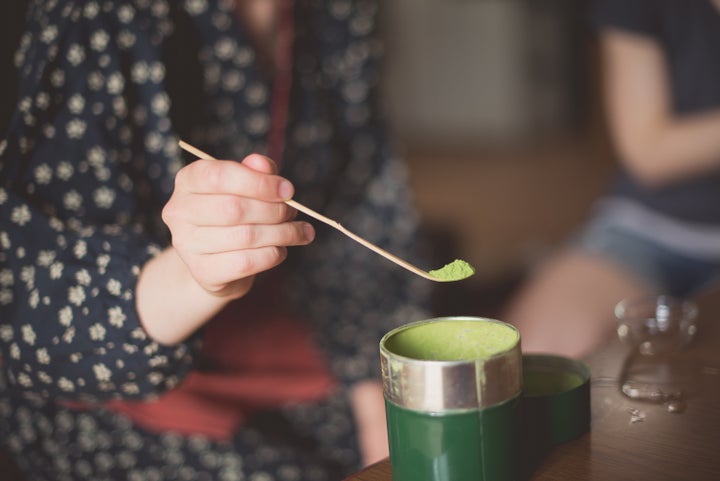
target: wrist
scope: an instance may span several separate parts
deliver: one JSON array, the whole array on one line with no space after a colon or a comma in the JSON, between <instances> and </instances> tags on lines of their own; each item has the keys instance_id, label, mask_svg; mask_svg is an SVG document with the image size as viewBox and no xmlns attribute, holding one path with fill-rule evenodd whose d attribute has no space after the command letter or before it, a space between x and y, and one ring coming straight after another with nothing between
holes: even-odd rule
<instances>
[{"instance_id":1,"label":"wrist","mask_svg":"<svg viewBox=\"0 0 720 481\"><path fill-rule=\"evenodd\" d=\"M174 249L170 247L148 261L141 270L136 287L136 306L142 326L152 339L162 344L173 344L183 341L217 313L229 302L239 296L235 295L219 295L211 293L204 289L195 280L185 264Z\"/></svg>"}]
</instances>

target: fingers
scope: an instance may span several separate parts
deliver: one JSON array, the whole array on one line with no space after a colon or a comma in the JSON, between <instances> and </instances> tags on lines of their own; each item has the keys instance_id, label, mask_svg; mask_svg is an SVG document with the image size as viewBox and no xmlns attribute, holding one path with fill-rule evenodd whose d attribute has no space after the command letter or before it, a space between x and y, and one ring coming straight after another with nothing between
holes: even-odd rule
<instances>
[{"instance_id":1,"label":"fingers","mask_svg":"<svg viewBox=\"0 0 720 481\"><path fill-rule=\"evenodd\" d=\"M180 170L176 176L174 192L162 211L162 218L170 230L173 246L198 284L206 290L217 295L242 295L252 284L251 279L254 275L275 267L286 258L288 246L306 245L313 241L315 233L310 224L293 220L298 213L282 201L292 198L294 191L292 184L277 174L277 167L271 159L255 154L247 157L241 162L199 159Z\"/></svg>"},{"instance_id":2,"label":"fingers","mask_svg":"<svg viewBox=\"0 0 720 481\"><path fill-rule=\"evenodd\" d=\"M287 256L287 250L282 247L264 247L256 249L230 252L223 254L209 254L191 257L188 265L196 281L207 291L217 295L223 295L226 291L235 289L237 284L259 273L273 268L280 264Z\"/></svg>"},{"instance_id":3,"label":"fingers","mask_svg":"<svg viewBox=\"0 0 720 481\"><path fill-rule=\"evenodd\" d=\"M190 227L187 232L182 235L174 236L173 243L178 249L189 254L196 255L222 254L245 250L250 250L276 246L282 247L306 245L313 241L315 234L313 227L305 222L288 222L274 225L253 225L243 224L225 227Z\"/></svg>"},{"instance_id":4,"label":"fingers","mask_svg":"<svg viewBox=\"0 0 720 481\"><path fill-rule=\"evenodd\" d=\"M246 156L242 163L228 161L200 159L185 167L177 174L173 196L163 212L163 220L169 225L182 222L206 226L229 225L244 223L256 224L261 223L277 223L292 220L298 213L281 201L292 197L294 190L290 182L275 174L277 170L275 163L267 157L257 154Z\"/></svg>"},{"instance_id":5,"label":"fingers","mask_svg":"<svg viewBox=\"0 0 720 481\"><path fill-rule=\"evenodd\" d=\"M202 194L204 195L184 195L174 196L171 202L166 205L163 211L163 219L168 223L184 222L199 226L227 226L241 224L275 224L292 220L296 217L297 211L282 202L264 202L238 196L224 194L220 195Z\"/></svg>"},{"instance_id":6,"label":"fingers","mask_svg":"<svg viewBox=\"0 0 720 481\"><path fill-rule=\"evenodd\" d=\"M294 194L294 188L289 181L275 174L276 168L273 162L266 157L255 154L247 157L242 163L230 161L199 159L181 169L176 176L176 190L197 194L231 194L271 202L276 202L290 199Z\"/></svg>"}]
</instances>

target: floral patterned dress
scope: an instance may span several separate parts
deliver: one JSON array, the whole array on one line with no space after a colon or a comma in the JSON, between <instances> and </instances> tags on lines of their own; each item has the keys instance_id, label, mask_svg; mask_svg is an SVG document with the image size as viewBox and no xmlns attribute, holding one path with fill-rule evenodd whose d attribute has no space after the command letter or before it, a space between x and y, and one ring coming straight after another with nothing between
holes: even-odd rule
<instances>
[{"instance_id":1,"label":"floral patterned dress","mask_svg":"<svg viewBox=\"0 0 720 481\"><path fill-rule=\"evenodd\" d=\"M231 0L140 0L128 1L30 0L15 60L18 78L16 106L0 148L0 442L32 480L337 480L359 466L353 423L344 387L378 375L377 344L382 334L395 325L422 317L428 284L322 225L313 245L294 249L280 270L285 280L276 300L312 322L312 330L342 388L324 402L289 405L257 413L228 441L147 430L102 405L108 400L148 400L176 387L198 364L202 333L172 347L158 344L145 334L135 309L134 289L141 266L170 242L159 213L172 191L174 175L188 158L177 149L180 136L217 156L240 159L252 152L267 152L277 112L277 83L263 74L251 43L234 15ZM296 0L292 5L292 63L279 157L283 175L294 181L298 199L389 250L418 262L418 220L411 204L402 163L391 154L378 110L378 69L382 48L376 36L378 5L370 0ZM67 406L78 401L99 407L77 410Z\"/></svg>"}]
</instances>

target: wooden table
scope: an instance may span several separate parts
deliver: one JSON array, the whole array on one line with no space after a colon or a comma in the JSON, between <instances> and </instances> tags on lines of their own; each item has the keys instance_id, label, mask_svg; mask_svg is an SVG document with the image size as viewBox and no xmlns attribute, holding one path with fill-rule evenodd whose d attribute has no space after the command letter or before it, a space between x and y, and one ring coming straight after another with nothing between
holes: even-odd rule
<instances>
[{"instance_id":1,"label":"wooden table","mask_svg":"<svg viewBox=\"0 0 720 481\"><path fill-rule=\"evenodd\" d=\"M530 480L537 481L563 480L618 481L676 481L720 481L720 292L715 292L698 298L700 323L698 334L692 345L680 354L690 374L688 381L691 386L684 413L670 413L665 405L633 400L621 393L618 382L630 349L617 341L611 342L586 360L592 371L591 395L592 409L592 425L589 433L555 448L535 471ZM390 463L386 459L355 474L344 481L392 481Z\"/></svg>"}]
</instances>

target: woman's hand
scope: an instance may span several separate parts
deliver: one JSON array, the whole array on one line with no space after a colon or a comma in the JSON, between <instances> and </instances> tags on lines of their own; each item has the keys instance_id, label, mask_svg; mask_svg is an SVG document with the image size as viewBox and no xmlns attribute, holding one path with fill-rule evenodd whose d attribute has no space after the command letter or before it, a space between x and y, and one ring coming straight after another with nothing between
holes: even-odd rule
<instances>
[{"instance_id":1,"label":"woman's hand","mask_svg":"<svg viewBox=\"0 0 720 481\"><path fill-rule=\"evenodd\" d=\"M221 309L229 301L245 295L251 289L255 274L274 268L285 259L287 246L304 245L313 241L314 231L310 223L294 221L296 211L282 202L293 197L294 189L290 182L276 174L277 168L269 158L254 153L240 162L214 160L196 160L177 173L174 192L163 210L162 216L172 235L172 246L143 267L137 289L137 305L145 328L152 337L160 342L171 343L184 339Z\"/></svg>"},{"instance_id":2,"label":"woman's hand","mask_svg":"<svg viewBox=\"0 0 720 481\"><path fill-rule=\"evenodd\" d=\"M255 274L275 267L286 258L286 246L303 245L311 242L314 236L314 229L308 223L292 221L296 212L282 201L292 198L294 190L290 182L275 174L276 168L271 159L258 155L250 155L240 164L231 161L197 160L177 173L175 191L163 211L163 219L172 233L172 244L198 284L213 295L225 297L240 297L246 293Z\"/></svg>"}]
</instances>

